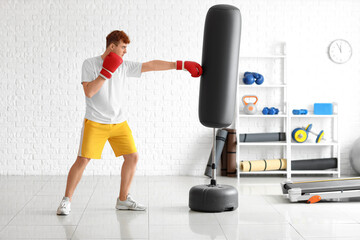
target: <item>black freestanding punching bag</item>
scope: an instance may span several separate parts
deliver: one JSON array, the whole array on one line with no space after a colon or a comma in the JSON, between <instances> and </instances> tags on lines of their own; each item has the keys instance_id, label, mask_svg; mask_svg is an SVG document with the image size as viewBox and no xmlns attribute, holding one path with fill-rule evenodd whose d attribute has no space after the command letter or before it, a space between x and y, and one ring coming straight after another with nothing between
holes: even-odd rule
<instances>
[{"instance_id":1,"label":"black freestanding punching bag","mask_svg":"<svg viewBox=\"0 0 360 240\"><path fill-rule=\"evenodd\" d=\"M191 188L189 194L189 208L195 211L208 212L218 212L235 210L238 206L238 192L235 187L228 185L218 185L216 182L216 167L215 163L216 149L216 128L228 127L233 121L235 107L237 84L241 26L241 15L239 9L230 5L215 5L209 9L205 21L202 62L203 73L201 77L199 101L199 117L200 121L204 126L213 128L212 171L212 178L209 185L199 185Z\"/></svg>"},{"instance_id":2,"label":"black freestanding punching bag","mask_svg":"<svg viewBox=\"0 0 360 240\"><path fill-rule=\"evenodd\" d=\"M213 128L228 127L233 121L236 98L236 88L238 72L239 51L240 45L241 23L241 16L238 8L228 5L215 5L209 9L206 18L205 23L203 43L202 62L203 73L201 77L199 100L199 118L201 123L205 126Z\"/></svg>"}]
</instances>

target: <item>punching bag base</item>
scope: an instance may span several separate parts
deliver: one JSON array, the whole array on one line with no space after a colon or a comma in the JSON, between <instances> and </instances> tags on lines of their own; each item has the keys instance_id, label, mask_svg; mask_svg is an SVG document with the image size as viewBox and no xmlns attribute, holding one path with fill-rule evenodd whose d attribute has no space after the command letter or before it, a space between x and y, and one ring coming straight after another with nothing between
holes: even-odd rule
<instances>
[{"instance_id":1,"label":"punching bag base","mask_svg":"<svg viewBox=\"0 0 360 240\"><path fill-rule=\"evenodd\" d=\"M191 210L201 212L217 212L232 211L238 209L238 193L237 189L232 186L228 185L198 185L191 188L189 194L189 206Z\"/></svg>"}]
</instances>

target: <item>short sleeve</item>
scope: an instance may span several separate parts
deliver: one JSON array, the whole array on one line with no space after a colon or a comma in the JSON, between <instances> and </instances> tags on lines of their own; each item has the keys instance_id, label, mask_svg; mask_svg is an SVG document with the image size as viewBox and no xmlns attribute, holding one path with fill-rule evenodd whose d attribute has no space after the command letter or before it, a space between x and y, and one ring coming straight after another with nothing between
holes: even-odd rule
<instances>
[{"instance_id":1,"label":"short sleeve","mask_svg":"<svg viewBox=\"0 0 360 240\"><path fill-rule=\"evenodd\" d=\"M133 77L137 78L141 77L141 73L142 63L138 62L125 61L126 67L126 76L129 77Z\"/></svg>"},{"instance_id":2,"label":"short sleeve","mask_svg":"<svg viewBox=\"0 0 360 240\"><path fill-rule=\"evenodd\" d=\"M95 73L91 64L88 60L85 60L82 66L82 70L81 83L85 82L89 82L93 81L96 77L95 78Z\"/></svg>"}]
</instances>

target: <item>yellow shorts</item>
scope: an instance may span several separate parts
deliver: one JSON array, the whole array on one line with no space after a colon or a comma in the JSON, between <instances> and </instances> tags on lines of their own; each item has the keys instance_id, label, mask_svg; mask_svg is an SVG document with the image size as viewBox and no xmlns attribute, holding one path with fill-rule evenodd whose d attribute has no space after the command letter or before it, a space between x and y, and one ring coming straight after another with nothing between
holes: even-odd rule
<instances>
[{"instance_id":1,"label":"yellow shorts","mask_svg":"<svg viewBox=\"0 0 360 240\"><path fill-rule=\"evenodd\" d=\"M83 125L78 156L94 159L101 159L102 152L105 144L107 140L108 140L117 158L118 157L127 154L135 153L137 151L130 127L128 126L127 121L117 124L104 124L98 123L84 118L84 125Z\"/></svg>"}]
</instances>

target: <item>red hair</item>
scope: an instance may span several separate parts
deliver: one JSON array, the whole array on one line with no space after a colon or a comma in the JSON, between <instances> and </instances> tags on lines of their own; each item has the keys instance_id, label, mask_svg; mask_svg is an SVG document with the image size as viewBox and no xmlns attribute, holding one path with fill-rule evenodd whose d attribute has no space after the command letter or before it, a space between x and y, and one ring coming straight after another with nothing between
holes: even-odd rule
<instances>
[{"instance_id":1,"label":"red hair","mask_svg":"<svg viewBox=\"0 0 360 240\"><path fill-rule=\"evenodd\" d=\"M111 33L107 35L106 40L106 48L112 43L114 43L116 46L120 43L121 39L125 44L129 44L130 42L130 40L128 36L125 32L116 30L114 31L111 32Z\"/></svg>"}]
</instances>

